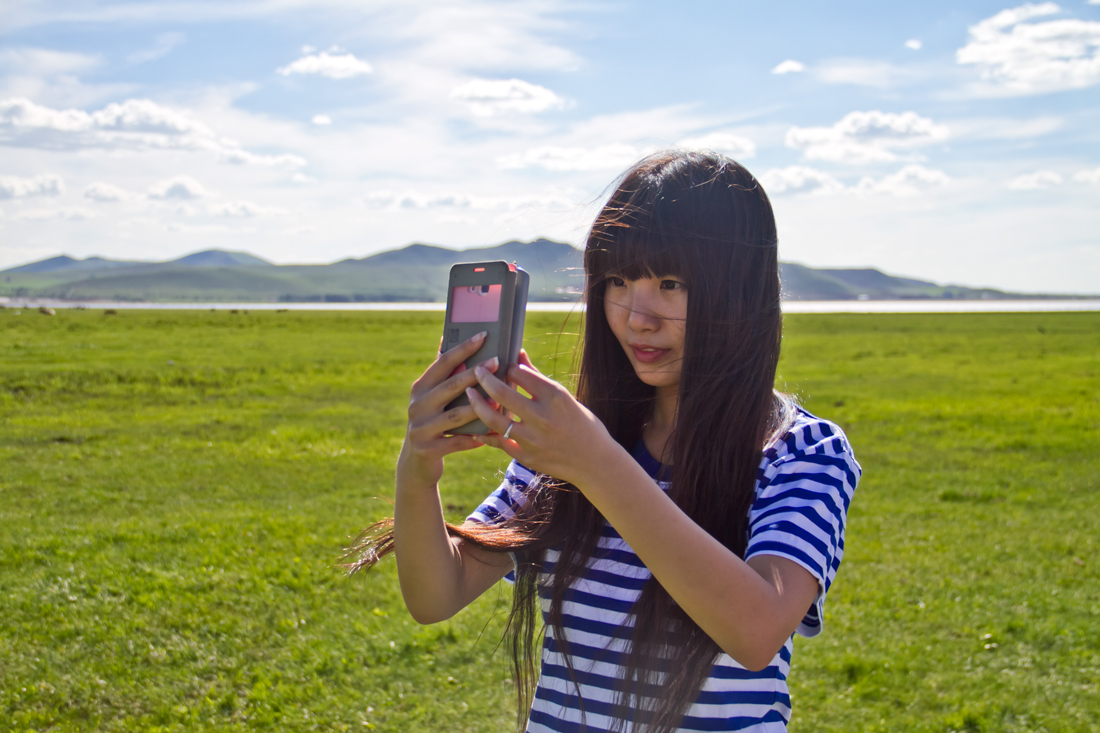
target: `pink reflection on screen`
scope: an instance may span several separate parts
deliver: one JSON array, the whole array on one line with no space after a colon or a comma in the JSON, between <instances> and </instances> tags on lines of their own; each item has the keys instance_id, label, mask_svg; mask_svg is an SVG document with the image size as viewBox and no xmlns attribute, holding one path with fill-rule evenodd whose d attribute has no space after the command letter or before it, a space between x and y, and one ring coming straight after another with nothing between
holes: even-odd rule
<instances>
[{"instance_id":1,"label":"pink reflection on screen","mask_svg":"<svg viewBox=\"0 0 1100 733\"><path fill-rule=\"evenodd\" d=\"M451 321L455 323L494 322L498 320L502 290L502 284L463 286L453 288L452 295L452 304Z\"/></svg>"}]
</instances>

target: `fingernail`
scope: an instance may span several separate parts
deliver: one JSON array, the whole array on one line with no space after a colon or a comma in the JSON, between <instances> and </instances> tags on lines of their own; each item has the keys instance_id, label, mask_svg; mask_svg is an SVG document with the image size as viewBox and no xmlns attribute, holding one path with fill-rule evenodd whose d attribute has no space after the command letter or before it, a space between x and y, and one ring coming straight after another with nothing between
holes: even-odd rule
<instances>
[{"instance_id":1,"label":"fingernail","mask_svg":"<svg viewBox=\"0 0 1100 733\"><path fill-rule=\"evenodd\" d=\"M482 340L488 335L487 331L483 331L474 335L471 339L472 341L477 342Z\"/></svg>"},{"instance_id":2,"label":"fingernail","mask_svg":"<svg viewBox=\"0 0 1100 733\"><path fill-rule=\"evenodd\" d=\"M465 391L468 398L472 400L477 392L472 388L467 388Z\"/></svg>"},{"instance_id":3,"label":"fingernail","mask_svg":"<svg viewBox=\"0 0 1100 733\"><path fill-rule=\"evenodd\" d=\"M495 370L499 365L499 358L495 356L484 364L487 370Z\"/></svg>"}]
</instances>

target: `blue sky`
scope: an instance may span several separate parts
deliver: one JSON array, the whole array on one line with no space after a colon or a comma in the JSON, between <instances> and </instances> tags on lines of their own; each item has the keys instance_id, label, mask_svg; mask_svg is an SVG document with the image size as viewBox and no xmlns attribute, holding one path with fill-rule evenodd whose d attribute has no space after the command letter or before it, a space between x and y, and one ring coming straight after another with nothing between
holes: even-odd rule
<instances>
[{"instance_id":1,"label":"blue sky","mask_svg":"<svg viewBox=\"0 0 1100 733\"><path fill-rule=\"evenodd\" d=\"M276 262L330 262L421 241L459 248L546 236L579 244L610 183L641 154L672 145L714 148L740 160L762 180L777 212L781 258L818 267L871 267L939 282L1045 292L1100 292L1100 0L1066 2L774 3L539 2L365 0L105 1L0 0L0 268L60 254L161 260L212 247L249 251Z\"/></svg>"}]
</instances>

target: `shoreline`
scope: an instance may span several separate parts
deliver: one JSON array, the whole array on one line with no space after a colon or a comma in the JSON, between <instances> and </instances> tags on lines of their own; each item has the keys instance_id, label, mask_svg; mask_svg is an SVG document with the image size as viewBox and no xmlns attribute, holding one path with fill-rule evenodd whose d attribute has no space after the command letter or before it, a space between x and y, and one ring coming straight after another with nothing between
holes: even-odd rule
<instances>
[{"instance_id":1,"label":"shoreline","mask_svg":"<svg viewBox=\"0 0 1100 733\"><path fill-rule=\"evenodd\" d=\"M782 301L782 311L789 314L810 313L972 313L1091 312L1100 311L1100 298L1092 299L1052 299L954 300L947 299L801 301ZM444 312L445 303L389 302L336 303L174 303L95 301L65 301L49 299L28 299L0 297L0 308L35 310L41 307L60 309L168 310L255 311L317 311ZM580 302L531 302L526 309L530 312L549 312L566 313L585 310Z\"/></svg>"}]
</instances>

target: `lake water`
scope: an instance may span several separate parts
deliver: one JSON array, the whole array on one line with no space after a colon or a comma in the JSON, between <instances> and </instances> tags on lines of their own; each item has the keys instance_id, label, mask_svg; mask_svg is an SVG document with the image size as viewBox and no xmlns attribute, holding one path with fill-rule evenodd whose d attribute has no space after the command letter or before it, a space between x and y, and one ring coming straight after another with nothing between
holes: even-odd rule
<instances>
[{"instance_id":1,"label":"lake water","mask_svg":"<svg viewBox=\"0 0 1100 733\"><path fill-rule=\"evenodd\" d=\"M816 301L784 301L783 308L784 313L967 313L1100 311L1100 299L1081 300L964 300ZM201 303L61 302L0 298L0 303L10 308L38 308L41 304L52 308L125 309L205 310L371 311L444 311L444 303ZM584 310L579 303L529 303L528 312L567 312Z\"/></svg>"}]
</instances>

